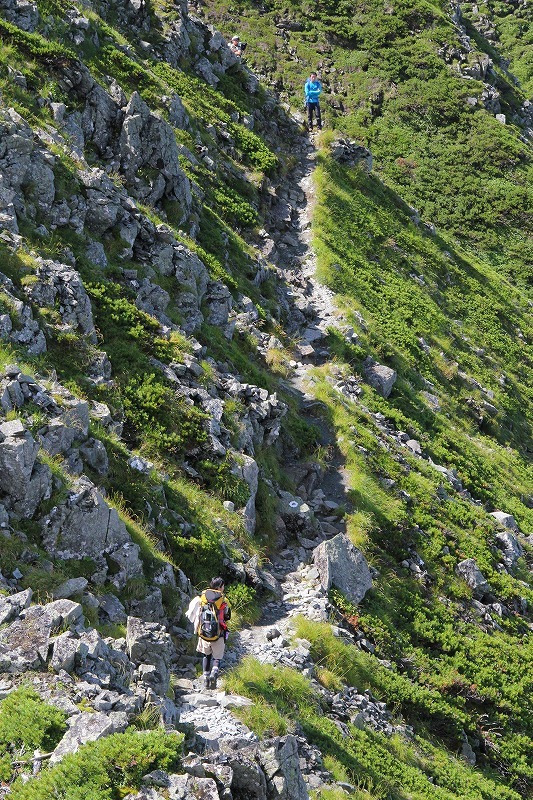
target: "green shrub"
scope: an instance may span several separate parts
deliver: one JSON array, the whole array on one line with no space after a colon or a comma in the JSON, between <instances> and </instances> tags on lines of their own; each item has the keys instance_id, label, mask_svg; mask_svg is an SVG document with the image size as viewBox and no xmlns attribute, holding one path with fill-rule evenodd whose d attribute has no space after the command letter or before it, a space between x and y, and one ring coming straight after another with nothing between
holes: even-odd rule
<instances>
[{"instance_id":1,"label":"green shrub","mask_svg":"<svg viewBox=\"0 0 533 800\"><path fill-rule=\"evenodd\" d=\"M76 59L75 53L61 44L49 41L38 33L32 33L24 31L20 28L4 19L0 18L0 36L9 42L11 42L24 52L46 65L57 65L66 59L69 61Z\"/></svg>"},{"instance_id":2,"label":"green shrub","mask_svg":"<svg viewBox=\"0 0 533 800\"><path fill-rule=\"evenodd\" d=\"M278 165L278 160L276 156L256 133L236 123L229 123L228 128L235 140L237 146L253 166L266 173L272 171Z\"/></svg>"},{"instance_id":3,"label":"green shrub","mask_svg":"<svg viewBox=\"0 0 533 800\"><path fill-rule=\"evenodd\" d=\"M0 779L9 780L11 773L11 759L29 757L36 748L47 753L55 748L66 729L66 714L58 709L44 702L35 690L27 686L22 686L9 694L0 704Z\"/></svg>"},{"instance_id":4,"label":"green shrub","mask_svg":"<svg viewBox=\"0 0 533 800\"><path fill-rule=\"evenodd\" d=\"M251 227L257 224L258 220L258 214L256 210L236 192L226 187L218 189L215 189L213 194L216 203L220 210L222 216L228 221L242 227Z\"/></svg>"},{"instance_id":5,"label":"green shrub","mask_svg":"<svg viewBox=\"0 0 533 800\"><path fill-rule=\"evenodd\" d=\"M123 392L124 413L127 421L139 439L144 439L147 450L177 457L189 449L198 447L208 440L204 425L207 415L196 407L187 405L184 401L179 399L163 379L153 373L146 373L132 378L125 386Z\"/></svg>"},{"instance_id":6,"label":"green shrub","mask_svg":"<svg viewBox=\"0 0 533 800\"><path fill-rule=\"evenodd\" d=\"M226 457L225 459L217 463L210 460L203 460L198 462L198 467L205 481L208 488L221 498L232 501L238 509L245 506L250 496L250 490L246 482L232 472L232 460Z\"/></svg>"},{"instance_id":7,"label":"green shrub","mask_svg":"<svg viewBox=\"0 0 533 800\"><path fill-rule=\"evenodd\" d=\"M255 588L241 583L235 583L226 587L225 592L230 604L232 612L232 618L231 627L233 628L253 624L258 621L261 614L261 608Z\"/></svg>"},{"instance_id":8,"label":"green shrub","mask_svg":"<svg viewBox=\"0 0 533 800\"><path fill-rule=\"evenodd\" d=\"M78 752L67 756L58 764L45 771L25 785L15 784L10 795L14 800L50 800L51 796L57 800L120 800L124 795L140 787L142 775L155 769L169 770L178 768L181 745L183 738L182 734L155 731L146 733L127 731L82 746Z\"/></svg>"}]
</instances>

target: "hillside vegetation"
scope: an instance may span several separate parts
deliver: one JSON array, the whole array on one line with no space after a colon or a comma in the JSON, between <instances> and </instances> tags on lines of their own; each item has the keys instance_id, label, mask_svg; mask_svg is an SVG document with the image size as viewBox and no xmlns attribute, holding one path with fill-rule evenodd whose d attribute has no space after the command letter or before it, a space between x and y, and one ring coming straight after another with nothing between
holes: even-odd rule
<instances>
[{"instance_id":1,"label":"hillside vegetation","mask_svg":"<svg viewBox=\"0 0 533 800\"><path fill-rule=\"evenodd\" d=\"M90 2L0 0L0 748L0 795L27 800L49 797L107 800L179 797L245 797L243 770L205 763L201 733L179 723L181 696L196 675L190 626L184 616L190 597L215 574L223 573L237 626L257 621L277 590L268 559L312 557L300 544L321 526L310 513L297 533L287 502L313 501L299 475L312 476L316 490L341 461L348 480L346 507L330 508L329 533L344 529L371 566L373 586L357 606L334 587L329 593L330 622L293 617L293 645L307 651L313 668L296 669L247 657L226 674L225 688L255 701L235 712L260 739L251 761L266 786L260 800L276 798L271 737L298 736L297 769L316 747L316 800L516 800L530 796L532 781L531 537L533 533L531 248L531 43L524 3L451 6L443 2L227 2L208 0L193 13L185 3ZM320 69L327 130L315 142L312 238L318 278L334 292L340 324L327 330L324 353L308 371L304 396L293 388L299 338L307 317L297 304L301 263L286 250L301 221L294 168L309 155L298 118L303 81L312 67ZM331 708L355 687L390 713L391 735ZM29 755L53 751L82 713L93 720L115 715L98 742L83 738L54 764ZM355 139L373 153L373 170L338 162L331 147L341 136ZM368 381L369 359L398 373L391 393L379 392ZM217 29L248 41L244 63L233 57ZM156 770L177 773L167 785Z\"/></svg>"}]
</instances>

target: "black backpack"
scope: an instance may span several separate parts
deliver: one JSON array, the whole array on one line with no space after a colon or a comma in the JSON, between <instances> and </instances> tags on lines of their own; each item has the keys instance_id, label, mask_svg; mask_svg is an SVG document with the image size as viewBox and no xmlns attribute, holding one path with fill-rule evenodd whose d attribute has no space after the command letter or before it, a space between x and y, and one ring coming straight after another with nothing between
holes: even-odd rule
<instances>
[{"instance_id":1,"label":"black backpack","mask_svg":"<svg viewBox=\"0 0 533 800\"><path fill-rule=\"evenodd\" d=\"M218 615L220 607L224 601L223 596L214 602L208 602L203 594L202 599L198 632L199 637L206 641L217 641L221 634L221 628Z\"/></svg>"}]
</instances>

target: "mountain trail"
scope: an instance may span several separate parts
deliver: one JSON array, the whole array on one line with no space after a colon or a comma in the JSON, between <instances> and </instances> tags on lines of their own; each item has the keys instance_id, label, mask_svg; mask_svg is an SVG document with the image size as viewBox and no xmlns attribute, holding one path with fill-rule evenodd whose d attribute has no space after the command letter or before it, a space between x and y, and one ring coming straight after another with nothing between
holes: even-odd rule
<instances>
[{"instance_id":1,"label":"mountain trail","mask_svg":"<svg viewBox=\"0 0 533 800\"><path fill-rule=\"evenodd\" d=\"M279 596L265 604L259 623L231 634L223 666L233 667L248 655L253 656L261 662L287 666L301 671L313 665L305 642L290 643L294 637L293 618L301 613L307 618L325 621L330 617L331 608L325 591L320 584L319 572L313 565L313 549L322 541L346 530L345 514L351 510L349 498L349 481L342 453L337 446L333 430L321 413L322 407L312 394L311 370L329 359L330 354L324 340L328 328L341 326L342 320L335 306L333 292L319 281L316 275L317 258L312 246L312 217L316 199L314 176L316 165L316 148L305 139L300 149L301 159L286 181L293 191L296 186L300 197L288 232L291 240L290 256L278 261L278 270L282 277L289 306L294 309L305 307L305 320L298 328L295 335L295 359L291 361L292 371L285 385L299 400L303 417L317 428L320 444L326 454L326 465L316 486L323 494L320 512L315 514L318 525L309 525L305 532L309 539L299 536L273 557L270 566L272 574L279 583ZM202 735L212 742L234 718L224 706L226 699L223 693L210 693L210 704L182 713L182 720L198 723L201 716ZM195 688L202 690L199 681Z\"/></svg>"}]
</instances>

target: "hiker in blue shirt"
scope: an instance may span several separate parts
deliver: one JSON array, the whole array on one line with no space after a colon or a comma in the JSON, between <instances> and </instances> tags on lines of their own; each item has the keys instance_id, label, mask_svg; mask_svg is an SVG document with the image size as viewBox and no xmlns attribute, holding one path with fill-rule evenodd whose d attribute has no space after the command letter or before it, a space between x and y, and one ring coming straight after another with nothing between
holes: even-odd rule
<instances>
[{"instance_id":1,"label":"hiker in blue shirt","mask_svg":"<svg viewBox=\"0 0 533 800\"><path fill-rule=\"evenodd\" d=\"M317 78L317 74L312 72L306 82L304 87L305 99L305 103L307 107L308 119L308 128L311 132L313 128L313 115L316 114L317 127L320 131L322 129L321 110L320 111L319 97L322 90L322 84Z\"/></svg>"}]
</instances>

